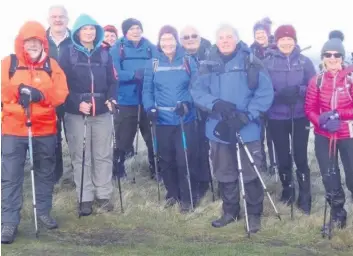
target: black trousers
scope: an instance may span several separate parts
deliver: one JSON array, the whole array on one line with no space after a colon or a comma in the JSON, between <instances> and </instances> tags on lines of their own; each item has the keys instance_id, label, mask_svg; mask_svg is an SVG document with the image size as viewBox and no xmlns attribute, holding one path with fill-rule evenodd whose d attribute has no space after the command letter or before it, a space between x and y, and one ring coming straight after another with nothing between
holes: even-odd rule
<instances>
[{"instance_id":1,"label":"black trousers","mask_svg":"<svg viewBox=\"0 0 353 256\"><path fill-rule=\"evenodd\" d=\"M166 199L173 198L185 203L190 203L190 193L187 175L187 170L184 147L182 138L181 127L179 126L175 126L157 125L156 132L157 130L157 143L159 159L159 163L163 180L167 191ZM187 147L187 153L190 172L191 187L193 198L194 200L196 197L195 165L195 153L194 149L195 131L193 122L184 125Z\"/></svg>"},{"instance_id":2,"label":"black trousers","mask_svg":"<svg viewBox=\"0 0 353 256\"><path fill-rule=\"evenodd\" d=\"M294 161L297 168L297 176L302 176L304 175L309 177L310 173L308 165L307 150L309 135L309 130L305 128L309 125L309 121L305 118L294 119L294 134L292 134L292 124L291 120L276 120L270 119L268 123L271 135L275 146L275 150L277 155L280 177L284 188L289 186L292 180L292 164L290 148L290 136L293 140L294 154Z\"/></svg>"}]
</instances>

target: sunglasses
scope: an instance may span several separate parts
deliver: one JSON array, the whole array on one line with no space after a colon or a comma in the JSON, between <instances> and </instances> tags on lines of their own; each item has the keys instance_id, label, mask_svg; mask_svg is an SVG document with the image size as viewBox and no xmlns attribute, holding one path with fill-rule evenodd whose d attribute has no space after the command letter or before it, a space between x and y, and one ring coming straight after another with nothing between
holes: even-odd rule
<instances>
[{"instance_id":1,"label":"sunglasses","mask_svg":"<svg viewBox=\"0 0 353 256\"><path fill-rule=\"evenodd\" d=\"M331 58L333 56L336 58L341 58L343 55L340 53L325 53L322 55L326 58Z\"/></svg>"},{"instance_id":2,"label":"sunglasses","mask_svg":"<svg viewBox=\"0 0 353 256\"><path fill-rule=\"evenodd\" d=\"M189 40L190 38L195 39L199 38L198 37L198 35L197 34L193 34L191 35L186 35L182 38L185 40Z\"/></svg>"}]
</instances>

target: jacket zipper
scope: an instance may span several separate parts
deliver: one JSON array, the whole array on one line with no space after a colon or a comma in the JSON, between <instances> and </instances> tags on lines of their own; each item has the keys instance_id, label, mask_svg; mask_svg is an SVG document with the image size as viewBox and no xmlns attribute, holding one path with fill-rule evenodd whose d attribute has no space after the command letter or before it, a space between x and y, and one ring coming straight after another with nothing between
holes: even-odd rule
<instances>
[{"instance_id":1,"label":"jacket zipper","mask_svg":"<svg viewBox=\"0 0 353 256\"><path fill-rule=\"evenodd\" d=\"M96 108L95 103L95 99L93 95L94 91L94 77L91 66L91 59L92 58L88 57L89 70L91 79L91 92L92 108L92 116L95 116Z\"/></svg>"}]
</instances>

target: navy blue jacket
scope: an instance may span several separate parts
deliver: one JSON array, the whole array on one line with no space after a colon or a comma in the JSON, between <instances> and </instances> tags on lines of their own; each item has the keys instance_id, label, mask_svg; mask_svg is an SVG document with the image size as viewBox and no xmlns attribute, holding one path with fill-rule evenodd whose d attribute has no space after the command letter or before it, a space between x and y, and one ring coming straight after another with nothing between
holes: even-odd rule
<instances>
[{"instance_id":1,"label":"navy blue jacket","mask_svg":"<svg viewBox=\"0 0 353 256\"><path fill-rule=\"evenodd\" d=\"M72 114L82 114L79 110L79 105L82 101L91 102L93 106L91 113L93 115L97 115L105 113L109 111L105 104L106 100L113 98L115 100L115 95L117 83L116 73L114 70L112 59L108 51L101 46L104 36L104 30L97 22L87 15L81 15L76 21L73 27L71 38L73 46L68 48L63 51L59 62L66 75L69 93L65 103L65 111ZM86 25L94 25L96 28L96 38L94 44L94 49L90 51L82 46L78 39L77 33L81 27Z\"/></svg>"},{"instance_id":2,"label":"navy blue jacket","mask_svg":"<svg viewBox=\"0 0 353 256\"><path fill-rule=\"evenodd\" d=\"M71 45L72 45L71 35L71 31L69 30L68 29L69 37L66 38L57 46L52 39L50 35L50 28L49 28L46 33L47 33L47 37L49 44L49 56L53 58L58 61L61 53Z\"/></svg>"}]
</instances>

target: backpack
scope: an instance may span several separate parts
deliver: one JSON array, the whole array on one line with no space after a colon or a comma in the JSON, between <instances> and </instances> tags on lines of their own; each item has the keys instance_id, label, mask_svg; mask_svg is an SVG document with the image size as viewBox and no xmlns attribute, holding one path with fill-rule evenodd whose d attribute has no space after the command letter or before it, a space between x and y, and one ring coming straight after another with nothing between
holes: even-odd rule
<instances>
[{"instance_id":1,"label":"backpack","mask_svg":"<svg viewBox=\"0 0 353 256\"><path fill-rule=\"evenodd\" d=\"M149 57L126 57L126 56L123 43L121 40L119 47L120 65L121 70L123 70L123 62L126 60L140 59L144 60L148 60L152 58L152 51L150 47L147 47L147 56Z\"/></svg>"},{"instance_id":2,"label":"backpack","mask_svg":"<svg viewBox=\"0 0 353 256\"><path fill-rule=\"evenodd\" d=\"M78 50L72 45L69 46L70 56L70 62L74 67L79 66L86 66L90 65L99 66L107 66L107 65L109 58L109 53L107 49L101 49L100 56L101 58L100 63L92 63L88 64L87 62L78 62Z\"/></svg>"},{"instance_id":3,"label":"backpack","mask_svg":"<svg viewBox=\"0 0 353 256\"><path fill-rule=\"evenodd\" d=\"M11 60L10 58L9 78L11 79L17 70L27 70L30 68L23 66L18 66L18 60L16 55L15 54L11 54L10 56ZM36 67L35 70L41 70L45 71L51 78L52 72L50 58L51 57L47 56L44 62L43 67Z\"/></svg>"},{"instance_id":4,"label":"backpack","mask_svg":"<svg viewBox=\"0 0 353 256\"><path fill-rule=\"evenodd\" d=\"M184 56L183 59L183 65L186 71L189 76L190 78L191 76L190 59L190 57L188 56ZM153 68L153 72L154 74L157 70L159 65L159 60L155 58L153 60L152 58Z\"/></svg>"}]
</instances>

